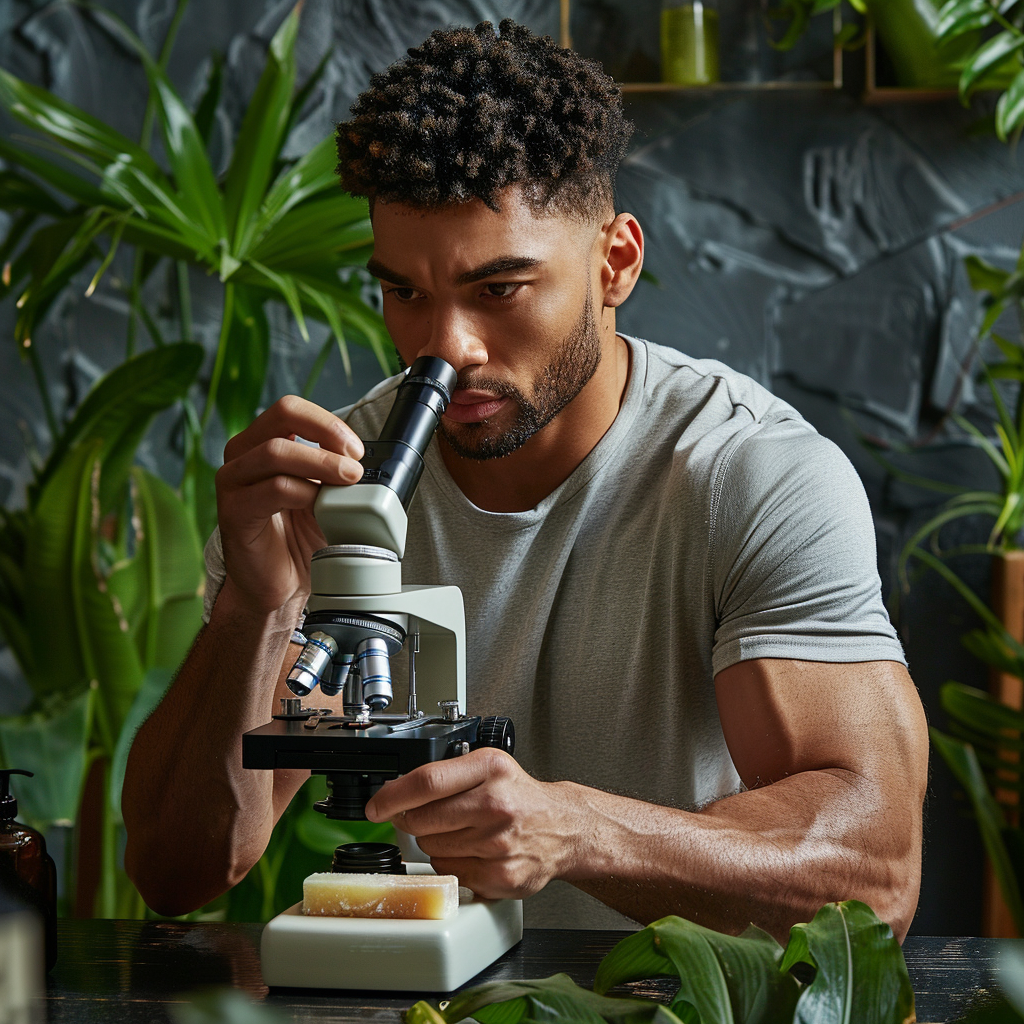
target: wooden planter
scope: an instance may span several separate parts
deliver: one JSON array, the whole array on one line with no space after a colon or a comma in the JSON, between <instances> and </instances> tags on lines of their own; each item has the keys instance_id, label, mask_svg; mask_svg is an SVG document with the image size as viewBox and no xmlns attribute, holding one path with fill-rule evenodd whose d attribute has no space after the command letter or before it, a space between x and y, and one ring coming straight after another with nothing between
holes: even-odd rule
<instances>
[{"instance_id":1,"label":"wooden planter","mask_svg":"<svg viewBox=\"0 0 1024 1024\"><path fill-rule=\"evenodd\" d=\"M992 563L991 598L993 611L998 615L1009 633L1019 641L1024 642L1024 551L1014 551L994 558ZM983 909L983 934L987 936L1011 938L1019 936L1003 898L990 864L986 859L984 882ZM1020 710L1024 701L1024 682L1015 676L992 669L990 677L990 693L1000 701ZM1018 816L1013 814L1011 824L1018 824Z\"/></svg>"}]
</instances>

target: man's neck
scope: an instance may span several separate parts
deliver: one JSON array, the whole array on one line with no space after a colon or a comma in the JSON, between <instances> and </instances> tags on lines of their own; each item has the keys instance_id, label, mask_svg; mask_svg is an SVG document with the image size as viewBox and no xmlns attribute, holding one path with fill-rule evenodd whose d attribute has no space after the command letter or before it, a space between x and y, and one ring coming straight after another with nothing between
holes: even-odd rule
<instances>
[{"instance_id":1,"label":"man's neck","mask_svg":"<svg viewBox=\"0 0 1024 1024\"><path fill-rule=\"evenodd\" d=\"M457 455L439 434L439 449L448 472L467 498L480 509L493 512L519 512L534 508L570 476L597 444L614 422L623 400L629 377L631 357L628 343L616 334L591 379L575 398L549 423L513 454L499 459L475 460Z\"/></svg>"}]
</instances>

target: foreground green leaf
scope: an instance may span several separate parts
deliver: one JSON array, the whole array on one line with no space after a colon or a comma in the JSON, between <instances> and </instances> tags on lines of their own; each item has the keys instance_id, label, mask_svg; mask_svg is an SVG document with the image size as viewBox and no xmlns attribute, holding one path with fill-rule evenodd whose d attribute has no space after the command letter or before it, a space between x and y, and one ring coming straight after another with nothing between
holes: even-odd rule
<instances>
[{"instance_id":1,"label":"foreground green leaf","mask_svg":"<svg viewBox=\"0 0 1024 1024\"><path fill-rule=\"evenodd\" d=\"M769 934L751 925L741 936L729 936L675 916L661 919L619 943L603 960L596 975L595 990L601 994L618 984L661 974L678 975L681 984L672 1002L672 1009L682 1017L690 1007L705 1024L789 1024L799 995L799 984L793 976L778 969L783 949Z\"/></svg>"},{"instance_id":2,"label":"foreground green leaf","mask_svg":"<svg viewBox=\"0 0 1024 1024\"><path fill-rule=\"evenodd\" d=\"M680 1019L669 1009L654 1001L607 997L579 987L566 974L558 974L549 978L533 981L501 981L482 985L456 995L442 1012L443 1020L451 1024L471 1016L482 1024L533 1024L570 1021L586 1024L681 1024Z\"/></svg>"},{"instance_id":3,"label":"foreground green leaf","mask_svg":"<svg viewBox=\"0 0 1024 1024\"><path fill-rule=\"evenodd\" d=\"M915 1020L913 992L902 953L889 925L881 921L867 905L853 900L824 905L811 922L793 926L781 965L786 972L800 962L816 969L814 980L800 994L795 1021L802 1024L906 1024Z\"/></svg>"}]
</instances>

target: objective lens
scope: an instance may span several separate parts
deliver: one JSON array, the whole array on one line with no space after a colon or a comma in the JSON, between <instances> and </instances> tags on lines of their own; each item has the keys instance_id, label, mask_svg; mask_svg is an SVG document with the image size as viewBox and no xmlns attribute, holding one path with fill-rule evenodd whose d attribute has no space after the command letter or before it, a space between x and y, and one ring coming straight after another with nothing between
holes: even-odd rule
<instances>
[{"instance_id":1,"label":"objective lens","mask_svg":"<svg viewBox=\"0 0 1024 1024\"><path fill-rule=\"evenodd\" d=\"M334 663L332 676L329 682L325 679L321 680L321 691L326 696L334 696L342 692L348 680L354 659L351 654L343 654Z\"/></svg>"},{"instance_id":2,"label":"objective lens","mask_svg":"<svg viewBox=\"0 0 1024 1024\"><path fill-rule=\"evenodd\" d=\"M362 641L357 647L355 663L362 683L363 701L374 711L382 711L390 705L393 697L390 662L385 641L379 638L370 638Z\"/></svg>"},{"instance_id":3,"label":"objective lens","mask_svg":"<svg viewBox=\"0 0 1024 1024\"><path fill-rule=\"evenodd\" d=\"M333 638L323 632L314 632L308 636L305 646L290 671L286 681L290 690L299 697L305 697L319 684L325 680L330 681L332 660L338 653L337 645Z\"/></svg>"}]
</instances>

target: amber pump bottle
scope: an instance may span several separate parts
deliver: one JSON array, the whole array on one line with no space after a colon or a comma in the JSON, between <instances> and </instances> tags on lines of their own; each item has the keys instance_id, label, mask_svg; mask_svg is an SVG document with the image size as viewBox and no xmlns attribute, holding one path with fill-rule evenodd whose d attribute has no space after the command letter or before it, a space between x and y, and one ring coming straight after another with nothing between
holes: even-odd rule
<instances>
[{"instance_id":1,"label":"amber pump bottle","mask_svg":"<svg viewBox=\"0 0 1024 1024\"><path fill-rule=\"evenodd\" d=\"M45 927L45 955L47 972L53 967L56 961L56 873L54 861L47 853L44 837L37 831L15 820L18 810L17 801L10 791L10 775L17 774L32 776L31 772L18 769L0 769L0 884L13 895L37 910L43 918Z\"/></svg>"}]
</instances>

